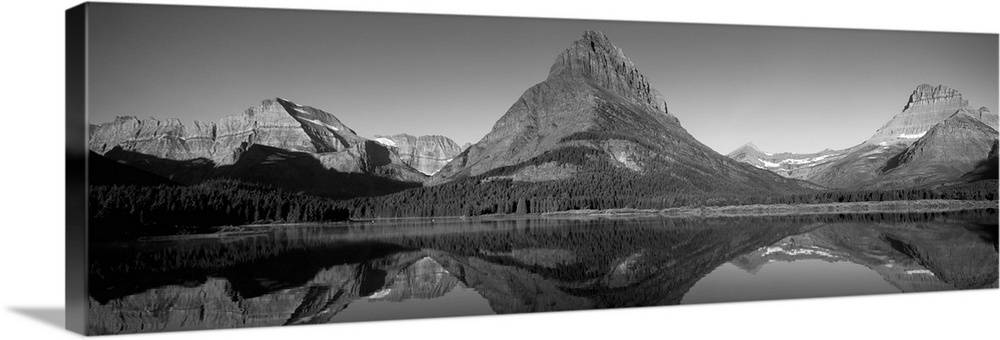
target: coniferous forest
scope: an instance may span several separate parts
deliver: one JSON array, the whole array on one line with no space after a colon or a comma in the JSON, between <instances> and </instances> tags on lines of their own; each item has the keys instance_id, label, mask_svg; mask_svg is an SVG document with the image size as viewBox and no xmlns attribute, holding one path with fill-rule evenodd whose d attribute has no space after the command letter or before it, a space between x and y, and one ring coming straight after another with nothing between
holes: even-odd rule
<instances>
[{"instance_id":1,"label":"coniferous forest","mask_svg":"<svg viewBox=\"0 0 1000 340\"><path fill-rule=\"evenodd\" d=\"M91 186L89 203L91 232L99 237L103 235L124 237L153 234L170 234L207 231L212 227L264 223L329 222L348 220L348 210L339 207L336 201L326 198L288 193L268 186L231 180L214 180L191 186L167 185L144 186L140 185L103 185Z\"/></svg>"},{"instance_id":2,"label":"coniferous forest","mask_svg":"<svg viewBox=\"0 0 1000 340\"><path fill-rule=\"evenodd\" d=\"M474 216L497 214L531 214L582 209L613 209L617 208L660 209L679 207L718 206L758 204L792 204L947 199L968 200L996 200L997 180L987 180L953 186L869 191L821 191L788 195L720 194L668 191L656 186L664 182L649 177L619 178L582 176L568 181L578 181L589 185L569 185L564 181L532 183L504 179L473 177L437 186L417 188L383 196L337 200L288 192L268 186L229 179L215 180L192 186L168 185L91 185L89 210L94 233L125 237L152 234L172 234L207 231L219 226L271 223L332 222L353 219L408 217Z\"/></svg>"}]
</instances>

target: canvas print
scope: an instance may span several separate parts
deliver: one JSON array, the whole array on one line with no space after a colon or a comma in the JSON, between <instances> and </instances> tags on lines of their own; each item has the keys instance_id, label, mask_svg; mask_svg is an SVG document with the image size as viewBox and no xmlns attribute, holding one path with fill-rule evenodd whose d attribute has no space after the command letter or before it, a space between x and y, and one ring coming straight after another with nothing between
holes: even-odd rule
<instances>
[{"instance_id":1,"label":"canvas print","mask_svg":"<svg viewBox=\"0 0 1000 340\"><path fill-rule=\"evenodd\" d=\"M998 52L997 34L918 32L430 15L88 3L67 11L68 57L67 77L84 92L68 91L68 121L85 121L83 137L67 139L84 149L85 202L68 207L83 212L85 223L66 227L82 250L70 252L68 277L80 277L79 302L67 302L73 329L93 335L657 306L820 297L998 288Z\"/></svg>"}]
</instances>

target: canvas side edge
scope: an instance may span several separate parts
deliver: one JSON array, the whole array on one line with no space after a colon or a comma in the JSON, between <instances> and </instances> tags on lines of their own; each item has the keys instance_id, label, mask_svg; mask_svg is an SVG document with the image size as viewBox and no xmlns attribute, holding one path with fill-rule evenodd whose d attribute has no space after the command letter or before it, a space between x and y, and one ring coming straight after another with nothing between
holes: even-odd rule
<instances>
[{"instance_id":1,"label":"canvas side edge","mask_svg":"<svg viewBox=\"0 0 1000 340\"><path fill-rule=\"evenodd\" d=\"M87 95L87 18L88 4L84 3L67 10L65 14L65 30L66 119L66 179L66 206L65 245L66 251L65 274L65 328L76 333L87 334L87 312L88 306L87 279L88 258L87 249L87 190L86 147L88 123L86 115Z\"/></svg>"}]
</instances>

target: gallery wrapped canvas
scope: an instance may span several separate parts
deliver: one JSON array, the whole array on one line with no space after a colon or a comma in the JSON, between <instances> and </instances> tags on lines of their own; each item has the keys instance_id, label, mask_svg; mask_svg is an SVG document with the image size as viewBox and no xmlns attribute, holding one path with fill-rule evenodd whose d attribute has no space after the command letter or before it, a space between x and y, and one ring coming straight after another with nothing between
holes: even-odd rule
<instances>
[{"instance_id":1,"label":"gallery wrapped canvas","mask_svg":"<svg viewBox=\"0 0 1000 340\"><path fill-rule=\"evenodd\" d=\"M85 3L67 11L67 329L97 335L660 306L745 301L998 288L997 34L885 31L240 8Z\"/></svg>"}]
</instances>

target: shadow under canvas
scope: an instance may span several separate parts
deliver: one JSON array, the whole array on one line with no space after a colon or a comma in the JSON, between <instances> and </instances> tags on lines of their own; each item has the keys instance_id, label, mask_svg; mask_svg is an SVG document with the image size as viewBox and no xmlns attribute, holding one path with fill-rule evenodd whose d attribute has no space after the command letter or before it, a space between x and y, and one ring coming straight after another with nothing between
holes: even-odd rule
<instances>
[{"instance_id":1,"label":"shadow under canvas","mask_svg":"<svg viewBox=\"0 0 1000 340\"><path fill-rule=\"evenodd\" d=\"M10 310L19 314L32 318L60 329L65 329L65 309L60 307L11 307Z\"/></svg>"}]
</instances>

